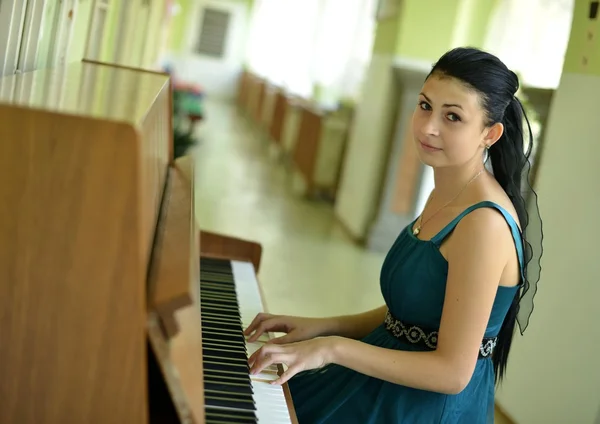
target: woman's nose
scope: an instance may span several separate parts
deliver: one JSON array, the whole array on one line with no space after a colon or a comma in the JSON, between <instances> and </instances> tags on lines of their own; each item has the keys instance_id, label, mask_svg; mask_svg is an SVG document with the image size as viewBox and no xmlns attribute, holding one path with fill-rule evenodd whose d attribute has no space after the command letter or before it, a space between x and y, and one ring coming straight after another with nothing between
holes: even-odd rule
<instances>
[{"instance_id":1,"label":"woman's nose","mask_svg":"<svg viewBox=\"0 0 600 424\"><path fill-rule=\"evenodd\" d=\"M437 119L434 114L430 114L429 116L424 119L423 124L422 130L425 135L432 136L438 136L439 134L439 123Z\"/></svg>"}]
</instances>

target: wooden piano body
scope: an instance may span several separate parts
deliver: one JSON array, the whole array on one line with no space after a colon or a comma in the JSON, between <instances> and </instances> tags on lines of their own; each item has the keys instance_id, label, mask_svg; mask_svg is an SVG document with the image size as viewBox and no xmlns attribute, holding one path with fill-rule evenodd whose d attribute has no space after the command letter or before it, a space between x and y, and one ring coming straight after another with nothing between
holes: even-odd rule
<instances>
[{"instance_id":1,"label":"wooden piano body","mask_svg":"<svg viewBox=\"0 0 600 424\"><path fill-rule=\"evenodd\" d=\"M194 212L193 166L190 159L172 160L171 93L169 76L161 73L85 61L54 70L42 70L0 79L0 423L39 424L96 423L205 422L199 275L199 254L252 262L258 273L261 251L259 244L198 230ZM285 387L291 420L296 422L291 400Z\"/></svg>"}]
</instances>

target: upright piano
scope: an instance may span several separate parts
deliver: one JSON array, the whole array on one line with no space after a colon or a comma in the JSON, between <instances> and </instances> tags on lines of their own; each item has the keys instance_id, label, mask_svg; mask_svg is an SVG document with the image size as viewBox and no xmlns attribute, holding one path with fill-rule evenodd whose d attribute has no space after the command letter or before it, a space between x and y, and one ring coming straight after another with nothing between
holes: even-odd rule
<instances>
[{"instance_id":1,"label":"upright piano","mask_svg":"<svg viewBox=\"0 0 600 424\"><path fill-rule=\"evenodd\" d=\"M288 387L269 384L282 372L280 365L250 377L246 358L269 338L249 345L241 332L257 313L266 310L257 277L262 250L258 243L200 230L195 218L193 161L188 157L173 159L171 82L167 74L103 63L83 61L58 69L36 71L0 79L0 424L274 423L295 423L296 419Z\"/></svg>"}]
</instances>

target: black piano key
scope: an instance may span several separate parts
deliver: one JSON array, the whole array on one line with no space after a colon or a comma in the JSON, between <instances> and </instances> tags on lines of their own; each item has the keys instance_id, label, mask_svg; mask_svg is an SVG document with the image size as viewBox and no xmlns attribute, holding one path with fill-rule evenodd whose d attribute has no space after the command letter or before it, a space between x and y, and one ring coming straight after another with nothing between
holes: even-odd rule
<instances>
[{"instance_id":1,"label":"black piano key","mask_svg":"<svg viewBox=\"0 0 600 424\"><path fill-rule=\"evenodd\" d=\"M244 424L253 424L258 423L256 415L250 411L243 411L227 410L212 408L207 408L205 415L205 420L206 424L227 424L231 423Z\"/></svg>"},{"instance_id":2,"label":"black piano key","mask_svg":"<svg viewBox=\"0 0 600 424\"><path fill-rule=\"evenodd\" d=\"M201 293L204 298L211 299L217 301L221 301L219 300L234 302L239 305L238 298L237 300L237 295L216 290L209 289L205 289L201 287Z\"/></svg>"},{"instance_id":3,"label":"black piano key","mask_svg":"<svg viewBox=\"0 0 600 424\"><path fill-rule=\"evenodd\" d=\"M232 333L237 334L244 333L241 327L234 324L229 324L221 322L214 322L210 320L203 320L202 323L202 327L209 329L213 329L228 333Z\"/></svg>"},{"instance_id":4,"label":"black piano key","mask_svg":"<svg viewBox=\"0 0 600 424\"><path fill-rule=\"evenodd\" d=\"M205 397L209 397L216 398L233 402L237 402L245 404L253 408L255 407L255 402L253 397L251 393L239 393L230 391L226 388L225 390L205 388L204 393Z\"/></svg>"},{"instance_id":5,"label":"black piano key","mask_svg":"<svg viewBox=\"0 0 600 424\"><path fill-rule=\"evenodd\" d=\"M222 363L226 363L232 365L243 365L248 363L247 359L245 357L243 358L240 357L236 358L224 357L223 355L219 355L215 356L206 354L208 355L203 355L204 360L209 361Z\"/></svg>"},{"instance_id":6,"label":"black piano key","mask_svg":"<svg viewBox=\"0 0 600 424\"><path fill-rule=\"evenodd\" d=\"M222 272L231 272L232 268L231 263L227 260L221 261L205 260L201 260L201 266L203 266L205 271Z\"/></svg>"},{"instance_id":7,"label":"black piano key","mask_svg":"<svg viewBox=\"0 0 600 424\"><path fill-rule=\"evenodd\" d=\"M210 348L226 348L232 350L237 350L241 352L246 352L246 348L244 344L238 342L224 341L219 339L213 338L209 338L203 337L203 345L206 341L206 346Z\"/></svg>"},{"instance_id":8,"label":"black piano key","mask_svg":"<svg viewBox=\"0 0 600 424\"><path fill-rule=\"evenodd\" d=\"M241 396L243 395L247 398L252 399L253 392L252 387L245 384L234 382L223 381L205 380L204 383L205 390L220 391L237 395Z\"/></svg>"},{"instance_id":9,"label":"black piano key","mask_svg":"<svg viewBox=\"0 0 600 424\"><path fill-rule=\"evenodd\" d=\"M217 308L220 310L230 311L239 314L239 308L238 304L233 302L229 301L216 300L208 298L201 298L200 303L201 306L207 306Z\"/></svg>"},{"instance_id":10,"label":"black piano key","mask_svg":"<svg viewBox=\"0 0 600 424\"><path fill-rule=\"evenodd\" d=\"M237 293L236 289L234 285L230 285L219 283L215 283L201 280L200 285L203 290L217 292L215 293L227 294L233 296L235 296Z\"/></svg>"},{"instance_id":11,"label":"black piano key","mask_svg":"<svg viewBox=\"0 0 600 424\"><path fill-rule=\"evenodd\" d=\"M241 419L245 419L256 418L255 412L251 411L235 410L227 410L208 406L205 410L206 414L210 414L212 416L222 416L235 417Z\"/></svg>"},{"instance_id":12,"label":"black piano key","mask_svg":"<svg viewBox=\"0 0 600 424\"><path fill-rule=\"evenodd\" d=\"M245 345L245 338L242 332L236 333L238 334L219 330L202 326L202 335L206 334L209 338L225 340L237 342Z\"/></svg>"},{"instance_id":13,"label":"black piano key","mask_svg":"<svg viewBox=\"0 0 600 424\"><path fill-rule=\"evenodd\" d=\"M215 257L205 256L201 256L201 261L212 263L221 264L228 264L230 267L230 260L228 259Z\"/></svg>"},{"instance_id":14,"label":"black piano key","mask_svg":"<svg viewBox=\"0 0 600 424\"><path fill-rule=\"evenodd\" d=\"M240 318L238 317L227 317L210 312L206 311L201 311L201 315L202 321L206 320L210 320L214 322L221 322L234 324L239 325L241 329L242 327L242 323Z\"/></svg>"},{"instance_id":15,"label":"black piano key","mask_svg":"<svg viewBox=\"0 0 600 424\"><path fill-rule=\"evenodd\" d=\"M205 307L201 312L201 316L205 316L207 320L215 322L215 320L219 321L232 323L237 324L241 319L239 315L234 313L233 314L228 311L221 311L214 309L209 308L211 307ZM240 329L244 330L243 329L240 322Z\"/></svg>"},{"instance_id":16,"label":"black piano key","mask_svg":"<svg viewBox=\"0 0 600 424\"><path fill-rule=\"evenodd\" d=\"M228 296L232 298L237 298L237 293L234 287L228 287L205 282L201 282L200 287L202 294L211 294L223 296Z\"/></svg>"},{"instance_id":17,"label":"black piano key","mask_svg":"<svg viewBox=\"0 0 600 424\"><path fill-rule=\"evenodd\" d=\"M212 359L203 360L203 366L207 369L217 371L226 371L244 373L249 375L250 370L247 363L238 363L219 361L211 358Z\"/></svg>"},{"instance_id":18,"label":"black piano key","mask_svg":"<svg viewBox=\"0 0 600 424\"><path fill-rule=\"evenodd\" d=\"M234 391L236 387L243 387L245 391L249 393L253 393L253 388L251 383L249 379L236 378L234 377L230 378L226 375L220 375L216 377L212 376L204 376L204 384L213 384L226 386L230 385L235 386Z\"/></svg>"},{"instance_id":19,"label":"black piano key","mask_svg":"<svg viewBox=\"0 0 600 424\"><path fill-rule=\"evenodd\" d=\"M210 269L205 266L201 271L202 278L213 279L213 278L220 279L230 279L229 285L234 279L233 270L218 269Z\"/></svg>"},{"instance_id":20,"label":"black piano key","mask_svg":"<svg viewBox=\"0 0 600 424\"><path fill-rule=\"evenodd\" d=\"M247 358L247 352L235 282L230 261L211 258L201 258L200 305L202 324L205 401L207 411L206 422L216 422L256 423L257 419L253 412L255 408ZM217 407L237 409L245 411L218 410Z\"/></svg>"},{"instance_id":21,"label":"black piano key","mask_svg":"<svg viewBox=\"0 0 600 424\"><path fill-rule=\"evenodd\" d=\"M243 327L239 324L235 322L231 321L217 321L207 316L205 320L203 318L201 326L207 331L217 331L221 329L221 328L225 329L224 332L231 333L239 334L243 334Z\"/></svg>"},{"instance_id":22,"label":"black piano key","mask_svg":"<svg viewBox=\"0 0 600 424\"><path fill-rule=\"evenodd\" d=\"M204 266L204 268L200 270L204 272L214 273L227 274L232 275L233 273L233 269L230 263L225 266L221 266L212 264L209 264L205 262L206 263L201 263L201 267Z\"/></svg>"},{"instance_id":23,"label":"black piano key","mask_svg":"<svg viewBox=\"0 0 600 424\"><path fill-rule=\"evenodd\" d=\"M231 371L221 371L208 369L204 369L204 377L207 379L229 381L238 382L242 382L250 386L251 386L250 376L249 373L243 373Z\"/></svg>"},{"instance_id":24,"label":"black piano key","mask_svg":"<svg viewBox=\"0 0 600 424\"><path fill-rule=\"evenodd\" d=\"M201 293L202 297L206 299L210 299L216 301L225 301L232 302L239 306L239 302L237 298L237 295L207 288L205 289L201 287Z\"/></svg>"},{"instance_id":25,"label":"black piano key","mask_svg":"<svg viewBox=\"0 0 600 424\"><path fill-rule=\"evenodd\" d=\"M206 281L223 283L227 283L232 285L234 284L234 280L233 275L231 275L226 273L208 272L204 271L206 272L202 272L202 278L201 276L202 281Z\"/></svg>"},{"instance_id":26,"label":"black piano key","mask_svg":"<svg viewBox=\"0 0 600 424\"><path fill-rule=\"evenodd\" d=\"M206 280L201 277L200 281L200 285L208 289L212 289L218 291L230 293L236 293L235 284L224 283L222 282L217 282Z\"/></svg>"},{"instance_id":27,"label":"black piano key","mask_svg":"<svg viewBox=\"0 0 600 424\"><path fill-rule=\"evenodd\" d=\"M256 408L254 401L249 398L236 398L235 396L215 391L205 390L205 404L208 406L215 406L220 407L240 409L249 411L253 411L257 409Z\"/></svg>"},{"instance_id":28,"label":"black piano key","mask_svg":"<svg viewBox=\"0 0 600 424\"><path fill-rule=\"evenodd\" d=\"M228 343L216 340L211 340L203 339L203 345L208 349L225 350L248 353L246 347L240 343L236 344Z\"/></svg>"},{"instance_id":29,"label":"black piano key","mask_svg":"<svg viewBox=\"0 0 600 424\"><path fill-rule=\"evenodd\" d=\"M225 264L229 266L231 266L230 260L228 259L222 258L218 258L206 256L201 256L201 261L205 262L206 263Z\"/></svg>"},{"instance_id":30,"label":"black piano key","mask_svg":"<svg viewBox=\"0 0 600 424\"><path fill-rule=\"evenodd\" d=\"M227 316L233 316L239 318L240 316L239 312L237 312L229 310L225 310L216 306L206 305L208 304L203 304L201 307L208 312L217 313Z\"/></svg>"},{"instance_id":31,"label":"black piano key","mask_svg":"<svg viewBox=\"0 0 600 424\"><path fill-rule=\"evenodd\" d=\"M203 346L203 356L212 357L220 357L235 360L240 360L247 361L248 359L246 353L243 351L238 350L222 349L223 350L206 347Z\"/></svg>"},{"instance_id":32,"label":"black piano key","mask_svg":"<svg viewBox=\"0 0 600 424\"><path fill-rule=\"evenodd\" d=\"M222 300L238 303L237 294L230 292L210 287L201 286L201 293L203 297L209 298L217 300Z\"/></svg>"},{"instance_id":33,"label":"black piano key","mask_svg":"<svg viewBox=\"0 0 600 424\"><path fill-rule=\"evenodd\" d=\"M213 304L216 306L226 305L234 308L239 312L239 303L236 298L231 297L231 298L224 297L212 294L207 292L201 291L201 301L206 304Z\"/></svg>"}]
</instances>

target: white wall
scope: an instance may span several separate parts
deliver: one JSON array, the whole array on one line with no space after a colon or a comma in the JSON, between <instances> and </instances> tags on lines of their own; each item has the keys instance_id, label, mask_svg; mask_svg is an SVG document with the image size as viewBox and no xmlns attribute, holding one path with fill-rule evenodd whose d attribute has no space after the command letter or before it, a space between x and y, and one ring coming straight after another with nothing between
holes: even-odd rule
<instances>
[{"instance_id":1,"label":"white wall","mask_svg":"<svg viewBox=\"0 0 600 424\"><path fill-rule=\"evenodd\" d=\"M242 69L245 57L246 36L248 32L249 16L248 3L232 0L199 0L195 2L192 14L189 19L186 34L186 44L185 53L174 55L168 58L174 65L178 79L199 84L203 87L207 95L216 98L232 99L235 95L237 90L237 79ZM193 53L201 31L202 13L205 7L209 7L226 11L231 13L225 56L224 58L218 59Z\"/></svg>"},{"instance_id":2,"label":"white wall","mask_svg":"<svg viewBox=\"0 0 600 424\"><path fill-rule=\"evenodd\" d=\"M600 77L583 75L565 74L554 97L549 118L544 150L536 183L544 228L544 253L542 259L542 272L532 317L524 338L517 333L509 360L507 380L498 391L497 402L520 424L597 424L600 404L600 218L600 143L597 124L600 107Z\"/></svg>"},{"instance_id":3,"label":"white wall","mask_svg":"<svg viewBox=\"0 0 600 424\"><path fill-rule=\"evenodd\" d=\"M366 74L361 103L357 107L352 126L335 207L336 215L353 237L360 239L364 238L377 210L378 195L382 177L386 168L390 134L393 127L396 99L392 96L396 94L392 56L374 54Z\"/></svg>"}]
</instances>

